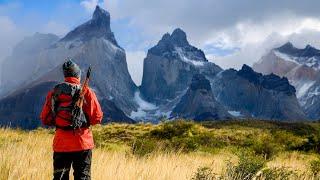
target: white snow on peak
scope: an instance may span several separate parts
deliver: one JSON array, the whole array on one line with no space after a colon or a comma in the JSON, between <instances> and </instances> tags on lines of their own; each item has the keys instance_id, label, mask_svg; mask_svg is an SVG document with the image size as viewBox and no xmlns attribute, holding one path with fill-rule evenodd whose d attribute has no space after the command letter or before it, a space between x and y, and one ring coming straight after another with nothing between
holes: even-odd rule
<instances>
[{"instance_id":1,"label":"white snow on peak","mask_svg":"<svg viewBox=\"0 0 320 180\"><path fill-rule=\"evenodd\" d=\"M134 96L134 100L138 105L139 106L137 111L132 111L130 115L130 118L135 119L141 118L145 118L147 114L147 111L155 110L159 108L155 105L144 100L140 95L140 91L136 91Z\"/></svg>"},{"instance_id":2,"label":"white snow on peak","mask_svg":"<svg viewBox=\"0 0 320 180\"><path fill-rule=\"evenodd\" d=\"M312 87L315 82L316 81L307 81L309 82L300 83L298 83L302 85L297 87L297 91L296 95L298 99L302 97L307 93L310 88L311 87Z\"/></svg>"},{"instance_id":3,"label":"white snow on peak","mask_svg":"<svg viewBox=\"0 0 320 180\"><path fill-rule=\"evenodd\" d=\"M241 112L237 111L228 111L228 113L235 117L241 117L242 116Z\"/></svg>"},{"instance_id":4,"label":"white snow on peak","mask_svg":"<svg viewBox=\"0 0 320 180\"><path fill-rule=\"evenodd\" d=\"M195 66L202 66L206 63L204 62L190 59L184 55L184 54L181 48L177 47L175 49L176 51L179 55L182 60L187 63L192 64Z\"/></svg>"},{"instance_id":5,"label":"white snow on peak","mask_svg":"<svg viewBox=\"0 0 320 180\"><path fill-rule=\"evenodd\" d=\"M105 43L109 50L110 49L113 53L114 51L114 53L118 51L118 50L123 51L122 49L118 47L108 40L103 38L103 42Z\"/></svg>"},{"instance_id":6,"label":"white snow on peak","mask_svg":"<svg viewBox=\"0 0 320 180\"><path fill-rule=\"evenodd\" d=\"M275 55L282 59L286 61L295 62L293 63L300 64L298 62L294 60L294 58L286 54L282 53L278 51L273 51Z\"/></svg>"},{"instance_id":7,"label":"white snow on peak","mask_svg":"<svg viewBox=\"0 0 320 180\"><path fill-rule=\"evenodd\" d=\"M140 95L140 91L136 91L134 97L135 102L138 104L141 109L146 110L153 110L157 109L157 106L142 99L142 97Z\"/></svg>"}]
</instances>

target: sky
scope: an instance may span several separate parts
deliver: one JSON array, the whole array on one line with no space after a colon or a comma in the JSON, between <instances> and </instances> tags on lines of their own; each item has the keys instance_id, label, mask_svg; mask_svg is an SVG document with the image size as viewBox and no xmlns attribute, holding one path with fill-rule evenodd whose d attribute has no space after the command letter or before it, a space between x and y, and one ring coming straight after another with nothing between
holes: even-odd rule
<instances>
[{"instance_id":1,"label":"sky","mask_svg":"<svg viewBox=\"0 0 320 180\"><path fill-rule=\"evenodd\" d=\"M97 4L111 12L111 27L119 44L126 50L129 71L133 79L138 85L141 83L143 63L147 50L156 44L165 32L171 32L178 27L185 31L191 44L203 50L209 60L219 65L223 68L239 68L244 64L251 65L270 49L278 46L290 40L297 47L302 48L308 44L320 48L320 10L320 1L316 0L270 0L266 1L248 0L159 0L53 0L0 0L0 62L4 60L10 53L15 44L27 36L32 35L36 32L58 34L61 38L69 31L91 18L93 10Z\"/></svg>"}]
</instances>

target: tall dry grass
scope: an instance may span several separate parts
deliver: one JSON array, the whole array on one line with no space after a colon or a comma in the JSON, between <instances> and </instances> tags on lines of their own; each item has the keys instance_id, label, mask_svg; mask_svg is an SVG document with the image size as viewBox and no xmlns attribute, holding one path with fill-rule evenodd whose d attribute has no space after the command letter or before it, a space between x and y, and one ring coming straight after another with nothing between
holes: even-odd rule
<instances>
[{"instance_id":1,"label":"tall dry grass","mask_svg":"<svg viewBox=\"0 0 320 180\"><path fill-rule=\"evenodd\" d=\"M197 154L190 155L184 154L158 154L140 158L132 155L125 151L118 152L101 149L95 149L93 152L92 178L98 180L113 179L117 180L148 179L190 179L199 166L212 166L216 172L220 172L224 166L226 160L230 158L231 154L220 153L216 155L212 156ZM52 153L51 146L52 136L45 131L25 132L6 129L0 129L0 179L51 179L52 171Z\"/></svg>"},{"instance_id":2,"label":"tall dry grass","mask_svg":"<svg viewBox=\"0 0 320 180\"><path fill-rule=\"evenodd\" d=\"M226 151L221 151L215 154L209 154L191 153L187 154L179 153L176 154L172 153L158 153L145 157L140 157L134 156L127 150L115 151L97 148L93 152L92 179L99 180L106 180L110 179L119 180L139 180L150 179L154 180L161 179L168 180L191 179L199 167L209 167L214 174L222 174L226 167L227 161L237 161L237 157ZM28 132L8 129L0 129L0 179L10 179L14 180L19 179L51 179L52 175L52 156L51 143L53 135L47 130L40 130ZM286 154L271 161L268 166L273 167L282 166L291 167L303 171L307 171L307 165L308 161L313 159L313 156L303 155L302 160L300 154L297 153L292 155Z\"/></svg>"}]
</instances>

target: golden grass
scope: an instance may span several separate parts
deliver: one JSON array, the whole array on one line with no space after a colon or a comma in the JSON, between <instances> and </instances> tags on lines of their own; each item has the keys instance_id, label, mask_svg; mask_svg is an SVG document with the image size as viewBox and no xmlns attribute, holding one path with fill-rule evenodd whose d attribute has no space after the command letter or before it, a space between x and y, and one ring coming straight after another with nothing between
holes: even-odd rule
<instances>
[{"instance_id":1,"label":"golden grass","mask_svg":"<svg viewBox=\"0 0 320 180\"><path fill-rule=\"evenodd\" d=\"M169 180L190 179L199 167L210 167L215 174L220 174L224 171L227 160L236 161L237 157L226 150L221 150L215 154L195 153L184 154L180 153L175 154L171 153L166 154L162 153L158 153L145 157L140 158L133 155L124 148L119 151L115 151L97 148L93 152L92 179L97 180L115 179L116 180L141 180L158 179ZM52 153L51 144L53 135L47 130L40 130L28 132L8 129L0 129L0 179L51 179L52 171ZM292 153L285 153L276 158L272 161L268 163L268 167L280 167L284 166L302 171L307 171L306 167L309 161L316 157L313 155L301 154L294 152Z\"/></svg>"}]
</instances>

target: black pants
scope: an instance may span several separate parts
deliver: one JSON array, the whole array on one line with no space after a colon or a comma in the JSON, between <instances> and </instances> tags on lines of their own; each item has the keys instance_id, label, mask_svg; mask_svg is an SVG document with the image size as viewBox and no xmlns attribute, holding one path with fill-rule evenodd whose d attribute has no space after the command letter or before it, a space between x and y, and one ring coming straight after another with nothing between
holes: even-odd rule
<instances>
[{"instance_id":1,"label":"black pants","mask_svg":"<svg viewBox=\"0 0 320 180\"><path fill-rule=\"evenodd\" d=\"M74 152L54 152L53 157L54 163L53 161L54 169L54 180L69 180L69 173L71 166L71 164L74 171L73 175L75 180L90 180L91 178L91 166L92 154L92 150L84 150L86 151Z\"/></svg>"}]
</instances>

